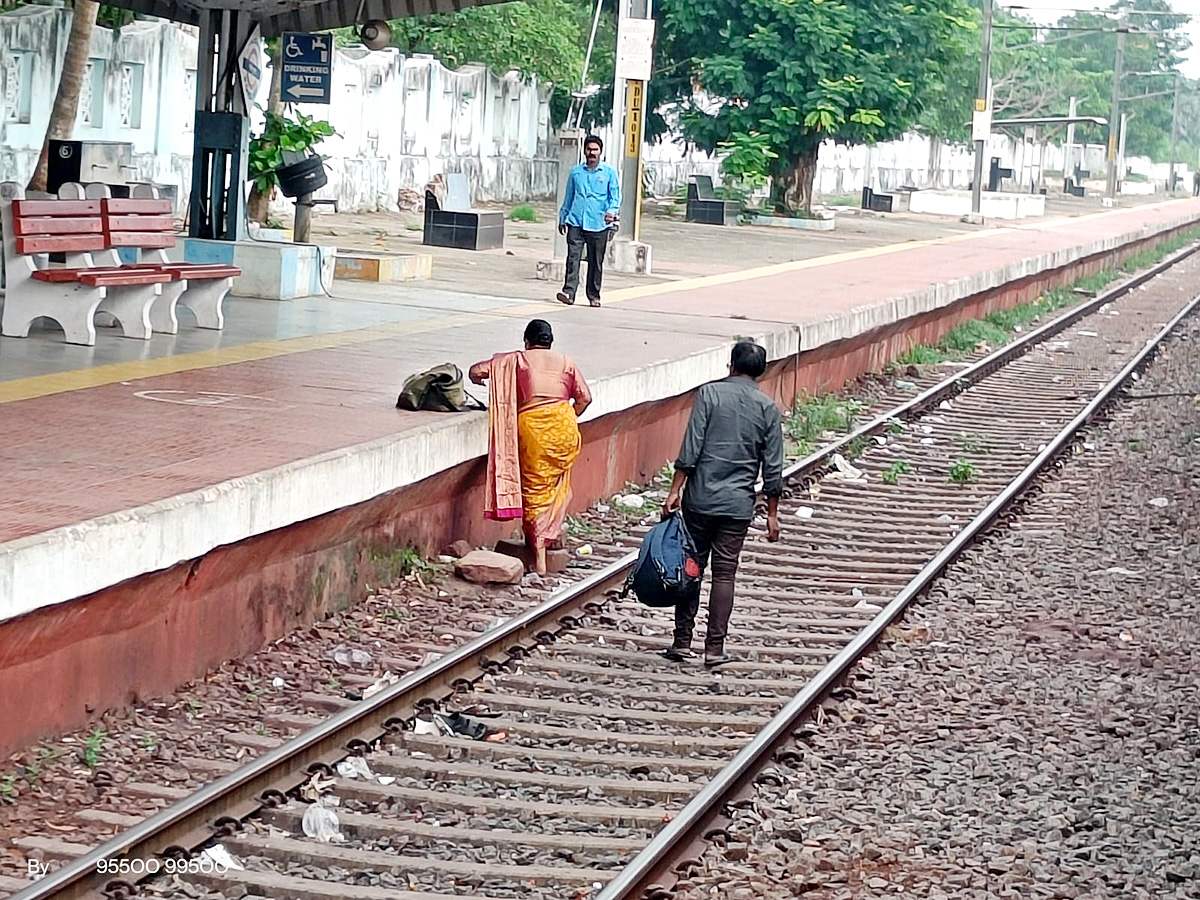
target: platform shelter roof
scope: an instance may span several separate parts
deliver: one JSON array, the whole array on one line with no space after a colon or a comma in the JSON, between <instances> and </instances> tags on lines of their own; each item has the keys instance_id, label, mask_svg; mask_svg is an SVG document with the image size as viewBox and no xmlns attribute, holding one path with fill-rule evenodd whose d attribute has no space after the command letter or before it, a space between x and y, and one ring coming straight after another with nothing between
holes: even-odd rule
<instances>
[{"instance_id":1,"label":"platform shelter roof","mask_svg":"<svg viewBox=\"0 0 1200 900\"><path fill-rule=\"evenodd\" d=\"M349 26L375 19L385 20L439 13L450 13L465 8L501 0L106 0L111 5L188 24L200 24L202 13L212 10L234 10L248 13L259 22L264 37L274 37L286 31L309 32Z\"/></svg>"}]
</instances>

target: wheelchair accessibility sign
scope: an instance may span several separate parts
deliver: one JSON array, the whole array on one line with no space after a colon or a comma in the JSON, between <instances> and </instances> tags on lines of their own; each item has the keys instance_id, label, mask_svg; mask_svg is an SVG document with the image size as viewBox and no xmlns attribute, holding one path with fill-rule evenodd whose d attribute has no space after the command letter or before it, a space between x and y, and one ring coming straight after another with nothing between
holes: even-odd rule
<instances>
[{"instance_id":1,"label":"wheelchair accessibility sign","mask_svg":"<svg viewBox=\"0 0 1200 900\"><path fill-rule=\"evenodd\" d=\"M281 94L284 102L329 104L331 100L333 49L333 35L327 34L289 33L282 35L281 62Z\"/></svg>"}]
</instances>

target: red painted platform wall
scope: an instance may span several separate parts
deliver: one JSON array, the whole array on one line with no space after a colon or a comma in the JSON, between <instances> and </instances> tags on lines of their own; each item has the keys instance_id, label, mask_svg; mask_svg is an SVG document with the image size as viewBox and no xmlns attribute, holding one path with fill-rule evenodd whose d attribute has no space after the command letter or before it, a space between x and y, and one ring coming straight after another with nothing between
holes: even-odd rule
<instances>
[{"instance_id":1,"label":"red painted platform wall","mask_svg":"<svg viewBox=\"0 0 1200 900\"><path fill-rule=\"evenodd\" d=\"M361 504L215 550L200 559L133 579L85 598L51 607L0 625L0 696L23 699L11 704L0 735L0 752L11 752L44 735L78 727L99 711L172 689L227 660L253 652L286 633L362 596L369 584L379 584L379 552L410 545L434 554L455 538L485 544L511 532L481 520L484 460L477 460ZM953 306L773 363L761 386L785 409L798 397L836 390L859 375L880 370L914 344L933 343L959 323L1033 299L1049 289L1110 266L1167 238L1161 236L966 299ZM635 407L583 425L584 451L573 472L575 511L622 489L627 481L645 482L676 454L691 404L691 394Z\"/></svg>"}]
</instances>

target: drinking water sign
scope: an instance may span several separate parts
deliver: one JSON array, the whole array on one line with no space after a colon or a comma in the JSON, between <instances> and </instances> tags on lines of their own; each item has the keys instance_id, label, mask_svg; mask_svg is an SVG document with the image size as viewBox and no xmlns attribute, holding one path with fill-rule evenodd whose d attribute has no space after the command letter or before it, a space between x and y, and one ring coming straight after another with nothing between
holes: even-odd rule
<instances>
[{"instance_id":1,"label":"drinking water sign","mask_svg":"<svg viewBox=\"0 0 1200 900\"><path fill-rule=\"evenodd\" d=\"M333 36L329 34L286 33L282 35L281 61L281 95L284 102L330 104L331 98Z\"/></svg>"}]
</instances>

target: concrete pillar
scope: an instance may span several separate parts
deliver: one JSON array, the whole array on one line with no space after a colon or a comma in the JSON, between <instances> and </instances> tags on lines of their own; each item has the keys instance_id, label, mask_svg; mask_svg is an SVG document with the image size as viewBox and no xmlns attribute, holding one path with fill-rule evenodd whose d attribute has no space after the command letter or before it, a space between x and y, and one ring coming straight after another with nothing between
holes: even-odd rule
<instances>
[{"instance_id":1,"label":"concrete pillar","mask_svg":"<svg viewBox=\"0 0 1200 900\"><path fill-rule=\"evenodd\" d=\"M557 216L565 197L566 189L571 169L581 161L582 143L586 133L580 128L562 127L558 133L558 174L555 215L557 224ZM565 236L559 233L556 226L554 234L552 259L538 261L536 275L540 280L560 281L565 276L565 262L567 249Z\"/></svg>"},{"instance_id":2,"label":"concrete pillar","mask_svg":"<svg viewBox=\"0 0 1200 900\"><path fill-rule=\"evenodd\" d=\"M614 239L610 241L606 262L616 271L634 274L650 274L652 262L651 247L640 241L640 212L642 196L642 168L641 153L644 142L645 119L648 112L646 102L648 82L616 78L614 85L613 131L615 147L609 157L616 160L622 194L621 217ZM652 0L618 0L618 48L621 44L622 26L631 19L648 19L652 17ZM630 99L637 104L634 120L630 118Z\"/></svg>"}]
</instances>

